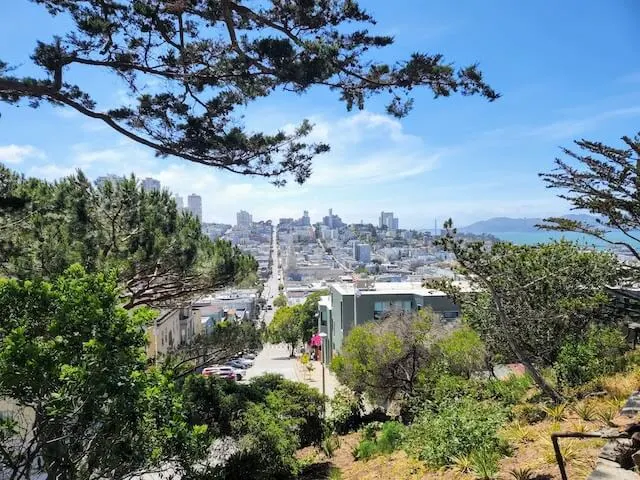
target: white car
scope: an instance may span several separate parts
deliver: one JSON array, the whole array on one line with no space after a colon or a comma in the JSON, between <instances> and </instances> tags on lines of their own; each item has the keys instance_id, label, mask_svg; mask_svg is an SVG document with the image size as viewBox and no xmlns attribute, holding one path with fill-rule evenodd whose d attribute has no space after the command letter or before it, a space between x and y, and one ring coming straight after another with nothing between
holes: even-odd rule
<instances>
[{"instance_id":1,"label":"white car","mask_svg":"<svg viewBox=\"0 0 640 480\"><path fill-rule=\"evenodd\" d=\"M237 358L236 361L247 366L244 368L248 368L254 365L254 360L246 358Z\"/></svg>"},{"instance_id":2,"label":"white car","mask_svg":"<svg viewBox=\"0 0 640 480\"><path fill-rule=\"evenodd\" d=\"M242 380L245 372L241 369L237 369L233 367L226 365L215 365L217 366L208 367L203 370L203 375L216 375L222 378L230 379L235 380Z\"/></svg>"}]
</instances>

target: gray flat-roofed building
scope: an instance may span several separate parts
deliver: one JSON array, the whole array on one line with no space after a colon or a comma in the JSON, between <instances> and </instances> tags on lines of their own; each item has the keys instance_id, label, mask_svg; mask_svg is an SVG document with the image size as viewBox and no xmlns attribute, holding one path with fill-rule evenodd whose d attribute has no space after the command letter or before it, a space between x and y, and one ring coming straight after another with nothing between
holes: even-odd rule
<instances>
[{"instance_id":1,"label":"gray flat-roofed building","mask_svg":"<svg viewBox=\"0 0 640 480\"><path fill-rule=\"evenodd\" d=\"M329 334L325 341L325 360L329 362L334 353L340 352L344 339L355 326L384 318L387 314L397 311L417 311L428 308L438 315L444 323L457 323L459 315L459 308L447 296L444 292L423 287L420 283L408 282L379 283L375 284L370 280L365 282L361 281L354 284L350 282L342 282L329 284L329 295L321 298L318 308L318 330ZM357 287L356 305L354 310L354 287Z\"/></svg>"}]
</instances>

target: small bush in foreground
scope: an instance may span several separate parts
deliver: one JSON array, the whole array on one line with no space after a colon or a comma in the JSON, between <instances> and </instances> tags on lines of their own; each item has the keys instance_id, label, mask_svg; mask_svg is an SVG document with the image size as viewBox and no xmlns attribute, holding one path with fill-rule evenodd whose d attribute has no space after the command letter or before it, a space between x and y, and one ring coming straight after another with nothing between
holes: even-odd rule
<instances>
[{"instance_id":1,"label":"small bush in foreground","mask_svg":"<svg viewBox=\"0 0 640 480\"><path fill-rule=\"evenodd\" d=\"M403 440L406 432L406 428L403 424L394 421L390 422L386 422L383 426L377 440L378 452L388 454L398 449Z\"/></svg>"},{"instance_id":2,"label":"small bush in foreground","mask_svg":"<svg viewBox=\"0 0 640 480\"><path fill-rule=\"evenodd\" d=\"M473 452L470 456L472 465L471 470L478 480L491 480L497 478L499 471L499 463L500 455L494 450L483 449Z\"/></svg>"},{"instance_id":3,"label":"small bush in foreground","mask_svg":"<svg viewBox=\"0 0 640 480\"><path fill-rule=\"evenodd\" d=\"M358 429L361 424L364 409L361 397L345 387L341 387L336 390L334 397L330 401L330 409L331 413L328 419L328 424L331 430L340 435L343 435Z\"/></svg>"},{"instance_id":4,"label":"small bush in foreground","mask_svg":"<svg viewBox=\"0 0 640 480\"><path fill-rule=\"evenodd\" d=\"M479 402L466 398L442 406L438 412L424 412L408 430L406 436L405 447L410 454L427 463L430 467L437 468L450 464L452 458L457 456L466 455L478 450L495 451L502 451L505 445L496 432L504 422L507 416L505 410L494 402Z\"/></svg>"},{"instance_id":5,"label":"small bush in foreground","mask_svg":"<svg viewBox=\"0 0 640 480\"><path fill-rule=\"evenodd\" d=\"M561 383L570 387L582 385L599 376L610 374L624 369L626 361L624 354L628 349L628 345L619 328L611 327L591 326L583 338L566 342L560 350L554 367Z\"/></svg>"},{"instance_id":6,"label":"small bush in foreground","mask_svg":"<svg viewBox=\"0 0 640 480\"><path fill-rule=\"evenodd\" d=\"M357 445L352 452L354 459L359 460L367 460L377 454L378 450L375 441L369 440L363 440Z\"/></svg>"}]
</instances>

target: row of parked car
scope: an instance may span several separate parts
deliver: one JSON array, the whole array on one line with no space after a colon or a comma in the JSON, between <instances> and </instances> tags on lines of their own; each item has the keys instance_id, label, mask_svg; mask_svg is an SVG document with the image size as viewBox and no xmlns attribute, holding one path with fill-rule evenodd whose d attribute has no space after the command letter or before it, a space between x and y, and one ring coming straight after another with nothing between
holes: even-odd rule
<instances>
[{"instance_id":1,"label":"row of parked car","mask_svg":"<svg viewBox=\"0 0 640 480\"><path fill-rule=\"evenodd\" d=\"M206 367L201 371L204 376L217 376L221 378L233 381L241 381L246 375L246 370L252 366L253 366L256 355L256 352L247 352L239 354L234 358L221 365L214 365Z\"/></svg>"}]
</instances>

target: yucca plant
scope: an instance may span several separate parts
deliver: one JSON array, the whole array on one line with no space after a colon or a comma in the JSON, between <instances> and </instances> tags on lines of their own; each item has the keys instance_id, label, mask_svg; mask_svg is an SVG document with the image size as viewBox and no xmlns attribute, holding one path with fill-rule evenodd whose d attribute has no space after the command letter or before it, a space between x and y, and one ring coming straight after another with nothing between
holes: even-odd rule
<instances>
[{"instance_id":1,"label":"yucca plant","mask_svg":"<svg viewBox=\"0 0 640 480\"><path fill-rule=\"evenodd\" d=\"M454 472L462 474L469 473L473 470L473 461L470 455L461 455L459 456L454 456L451 460L451 467Z\"/></svg>"},{"instance_id":2,"label":"yucca plant","mask_svg":"<svg viewBox=\"0 0 640 480\"><path fill-rule=\"evenodd\" d=\"M500 456L497 452L490 450L484 449L473 452L470 456L472 465L471 470L475 477L479 480L492 480L498 478L499 468L499 462Z\"/></svg>"},{"instance_id":3,"label":"yucca plant","mask_svg":"<svg viewBox=\"0 0 640 480\"><path fill-rule=\"evenodd\" d=\"M558 422L563 421L566 417L566 404L559 404L548 407L543 407L543 411L547 414L548 417L554 421Z\"/></svg>"},{"instance_id":4,"label":"yucca plant","mask_svg":"<svg viewBox=\"0 0 640 480\"><path fill-rule=\"evenodd\" d=\"M577 456L577 450L575 442L576 441L566 440L560 443L560 450L563 460L565 464L570 461L574 460ZM549 439L545 442L546 446L544 456L545 462L549 464L555 464L556 460L555 453L551 439Z\"/></svg>"},{"instance_id":5,"label":"yucca plant","mask_svg":"<svg viewBox=\"0 0 640 480\"><path fill-rule=\"evenodd\" d=\"M617 414L618 410L613 407L606 407L599 410L597 416L605 425L613 427L616 426L613 421Z\"/></svg>"},{"instance_id":6,"label":"yucca plant","mask_svg":"<svg viewBox=\"0 0 640 480\"><path fill-rule=\"evenodd\" d=\"M532 469L528 468L516 468L518 469L513 469L509 471L509 476L515 480L534 480L535 475Z\"/></svg>"},{"instance_id":7,"label":"yucca plant","mask_svg":"<svg viewBox=\"0 0 640 480\"><path fill-rule=\"evenodd\" d=\"M527 443L534 440L534 437L532 429L529 426L521 424L519 421L502 431L502 436L507 442L520 443Z\"/></svg>"},{"instance_id":8,"label":"yucca plant","mask_svg":"<svg viewBox=\"0 0 640 480\"><path fill-rule=\"evenodd\" d=\"M582 420L586 421L590 421L596 418L597 413L596 408L592 405L586 402L582 402L574 405L573 410L578 416Z\"/></svg>"},{"instance_id":9,"label":"yucca plant","mask_svg":"<svg viewBox=\"0 0 640 480\"><path fill-rule=\"evenodd\" d=\"M322 441L321 446L323 452L327 458L331 458L336 450L340 447L340 442L339 438L335 435L330 435L332 436L327 437Z\"/></svg>"}]
</instances>

